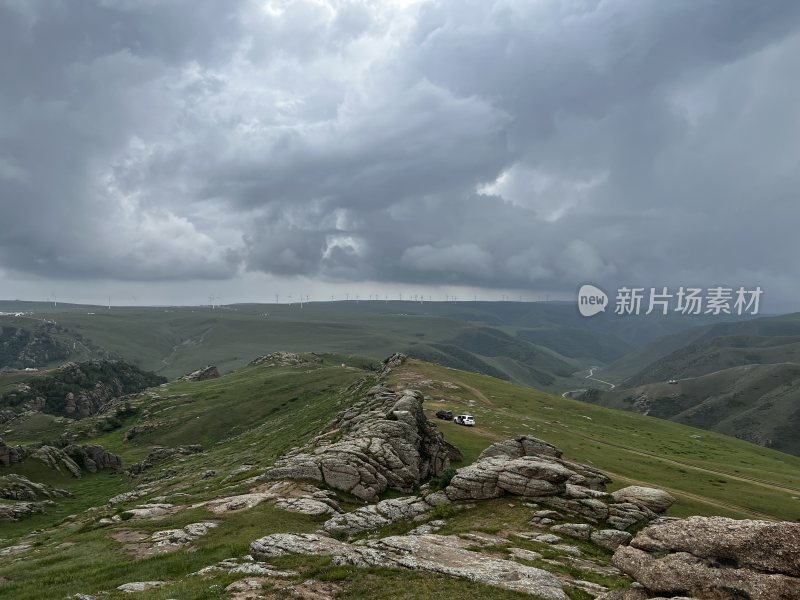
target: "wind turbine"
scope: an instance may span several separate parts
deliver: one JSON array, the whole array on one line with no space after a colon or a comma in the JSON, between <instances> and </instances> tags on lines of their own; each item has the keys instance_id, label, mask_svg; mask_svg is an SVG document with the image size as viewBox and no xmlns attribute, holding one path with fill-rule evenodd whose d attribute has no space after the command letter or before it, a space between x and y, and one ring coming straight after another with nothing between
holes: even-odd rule
<instances>
[{"instance_id":1,"label":"wind turbine","mask_svg":"<svg viewBox=\"0 0 800 600\"><path fill-rule=\"evenodd\" d=\"M53 306L56 307L57 307L57 298L54 292L51 292L51 296L53 301Z\"/></svg>"}]
</instances>

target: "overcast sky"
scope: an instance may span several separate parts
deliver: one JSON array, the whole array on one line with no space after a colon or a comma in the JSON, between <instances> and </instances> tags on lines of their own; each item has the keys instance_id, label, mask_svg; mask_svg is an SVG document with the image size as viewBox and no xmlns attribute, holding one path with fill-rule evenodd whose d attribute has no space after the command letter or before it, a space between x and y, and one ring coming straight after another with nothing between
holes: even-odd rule
<instances>
[{"instance_id":1,"label":"overcast sky","mask_svg":"<svg viewBox=\"0 0 800 600\"><path fill-rule=\"evenodd\" d=\"M314 298L418 293L494 299L506 292L532 299L548 294L569 296L586 280L605 286L760 285L771 310L800 310L800 200L800 3L795 0L530 0L390 1L302 0L257 2L225 0L0 0L0 298L44 299L54 292L63 300L200 304L212 293L230 302L309 294Z\"/></svg>"}]
</instances>

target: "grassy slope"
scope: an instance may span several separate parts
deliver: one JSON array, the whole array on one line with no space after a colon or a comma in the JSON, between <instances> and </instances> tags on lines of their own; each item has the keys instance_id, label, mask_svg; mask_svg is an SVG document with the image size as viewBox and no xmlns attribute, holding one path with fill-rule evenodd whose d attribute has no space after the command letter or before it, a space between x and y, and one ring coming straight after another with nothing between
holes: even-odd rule
<instances>
[{"instance_id":1,"label":"grassy slope","mask_svg":"<svg viewBox=\"0 0 800 600\"><path fill-rule=\"evenodd\" d=\"M0 310L33 310L35 319L50 318L130 362L173 378L207 364L215 364L225 372L241 366L256 356L275 350L342 352L381 358L398 349L445 365L495 375L526 385L560 392L581 386L571 374L592 365L603 365L661 335L686 329L705 320L670 317L622 319L610 314L584 320L571 303L477 302L415 302L405 301L317 302L303 305L273 304L233 305L212 310L202 307L157 308L77 306L0 301ZM78 343L73 350L75 360L85 358L86 349Z\"/></svg>"},{"instance_id":2,"label":"grassy slope","mask_svg":"<svg viewBox=\"0 0 800 600\"><path fill-rule=\"evenodd\" d=\"M279 456L316 433L353 397L342 389L362 379L361 391L372 384L373 375L352 366L342 369L343 356L326 356L324 364L295 367L248 367L217 380L195 383L177 382L148 391L134 402L139 413L120 429L93 440L122 455L127 465L142 458L152 444L204 443L205 452L164 463L144 475L158 478L162 469L170 470L173 477L147 496L113 508L103 508L87 521L83 511L90 506L102 506L109 496L132 489L141 480L127 481L124 476L104 473L75 480L51 473L27 471L30 476L71 490L76 496L31 519L1 526L2 546L22 542L36 545L30 553L1 561L0 576L11 579L0 586L0 598L36 600L111 589L126 581L169 580L173 585L136 596L144 600L222 598L221 590L235 578L222 574L209 578L187 577L191 572L228 557L243 555L252 539L277 531L314 531L320 520L281 511L266 504L245 512L216 516L198 507L155 521L129 521L103 528L92 525L99 518L148 501L152 496L176 494L167 500L180 505L247 491L251 485L242 480L261 472ZM413 361L393 374L393 381L416 386L440 400L428 402L428 412L444 406L460 412L466 407L478 417L478 426L471 430L440 421L445 436L464 450L469 462L491 442L521 433L534 434L562 447L568 458L593 464L614 474L618 486L633 480L671 488L680 498L672 514L726 514L751 517L754 511L781 518L797 518L799 501L787 487L800 488L800 460L721 436L703 433L701 440L690 437L698 432L676 424L567 400L483 376ZM304 559L284 566L301 570L298 581L309 578L345 583L352 598L432 598L447 595L504 599L522 596L464 581L417 573L333 567L324 560ZM143 560L131 560L108 535L126 528L149 533L211 518L221 525L196 543L196 551L182 551ZM517 522L522 514L510 510L506 501L479 505L474 514L450 521L447 532L455 533L477 527L492 531ZM125 429L155 420L163 424L160 430L124 441ZM225 477L244 463L253 467L224 483ZM217 472L209 478L197 477L209 468ZM48 529L44 534L29 534L32 529ZM774 488L755 480L771 481ZM110 594L112 600L126 595Z\"/></svg>"},{"instance_id":3,"label":"grassy slope","mask_svg":"<svg viewBox=\"0 0 800 600\"><path fill-rule=\"evenodd\" d=\"M522 339L499 329L447 316L436 303L314 303L303 305L244 305L213 310L201 307L165 308L64 309L61 313L49 308L48 317L106 349L145 369L173 378L208 364L215 364L223 371L229 371L242 366L257 356L276 350L335 352L382 358L394 351L401 350L450 365L489 373L521 383L554 389L571 387L571 373L583 368L585 360L560 356L556 351L537 346L534 339ZM497 355L513 357L508 361L497 365L491 363ZM81 346L77 346L71 359L83 358ZM473 316L496 320L495 315L478 313Z\"/></svg>"},{"instance_id":4,"label":"grassy slope","mask_svg":"<svg viewBox=\"0 0 800 600\"><path fill-rule=\"evenodd\" d=\"M800 441L797 434L800 423L800 363L783 363L733 367L698 377L679 379L675 385L662 382L645 384L634 388L594 392L581 398L603 406L641 412L642 401L646 402L650 415L734 436L785 452L800 456Z\"/></svg>"},{"instance_id":5,"label":"grassy slope","mask_svg":"<svg viewBox=\"0 0 800 600\"><path fill-rule=\"evenodd\" d=\"M446 369L435 365L413 362L393 374L394 382L420 388L435 399L426 406L430 415L442 406L457 413L467 410L476 416L478 424L475 428L464 428L448 422L439 422L446 437L464 451L468 460L473 460L489 443L515 435L528 434L542 438L562 448L568 458L596 466L612 474L619 486L639 482L669 489L679 498L671 514L723 514L738 517L768 517L792 520L800 518L800 459L728 437L637 414L612 410L513 385L489 377Z\"/></svg>"},{"instance_id":6,"label":"grassy slope","mask_svg":"<svg viewBox=\"0 0 800 600\"><path fill-rule=\"evenodd\" d=\"M341 368L342 357L332 356L324 364L299 367L248 367L221 379L195 383L179 382L149 391L136 403L141 413L157 417L176 415L158 434L143 435L125 442L123 428L93 440L120 454L127 465L144 457L151 445L202 443L207 451L166 464L177 474L166 491L181 492L180 504L247 490L235 482L262 470L279 456L317 432L341 407L343 387L370 375L353 367ZM124 475L102 473L77 480L25 463L2 472L18 472L71 491L76 497L60 502L46 513L15 523L4 523L0 529L3 545L22 542L37 544L37 550L18 559L4 559L0 574L12 580L0 587L0 597L27 599L62 597L69 594L112 588L124 582L157 579L180 580L190 572L223 559L244 554L251 541L270 532L314 530L318 520L291 514L263 505L246 512L223 516L220 526L200 542L196 553L181 552L134 562L118 551L120 545L108 537L112 529L133 528L139 531L166 529L216 517L199 508L152 522L128 523L108 528L87 527L80 517L67 517L93 506L102 506L110 496L132 489L139 481L129 482ZM218 582L199 578L182 581L168 590L137 595L141 598L211 598L224 597L208 586L229 582L224 576ZM241 464L253 464L252 470L223 486L220 480ZM34 529L54 527L46 536L24 535ZM215 468L219 475L201 480L198 473ZM147 497L128 504L143 504ZM122 509L105 509L107 515ZM103 557L100 562L88 557Z\"/></svg>"},{"instance_id":7,"label":"grassy slope","mask_svg":"<svg viewBox=\"0 0 800 600\"><path fill-rule=\"evenodd\" d=\"M745 321L701 325L660 338L651 344L636 350L609 365L603 372L611 381L622 382L629 380L631 386L671 378L696 376L731 367L747 364L777 363L789 361L800 362L800 313L758 318Z\"/></svg>"}]
</instances>

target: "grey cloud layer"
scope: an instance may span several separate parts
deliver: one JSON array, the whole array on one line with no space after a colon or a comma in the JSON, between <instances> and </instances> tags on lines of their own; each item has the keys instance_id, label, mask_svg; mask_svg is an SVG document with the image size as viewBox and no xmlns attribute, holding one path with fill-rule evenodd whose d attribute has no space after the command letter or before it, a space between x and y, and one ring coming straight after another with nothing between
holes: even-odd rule
<instances>
[{"instance_id":1,"label":"grey cloud layer","mask_svg":"<svg viewBox=\"0 0 800 600\"><path fill-rule=\"evenodd\" d=\"M800 89L795 58L800 52L800 4L790 1L578 2L490 0L424 2L412 5L371 2L25 2L0 0L0 267L32 275L75 279L172 280L232 278L243 270L321 279L571 290L584 280L665 285L766 284L785 294L796 293L794 258L800 249L794 230L800 217L796 193L800 179Z\"/></svg>"}]
</instances>

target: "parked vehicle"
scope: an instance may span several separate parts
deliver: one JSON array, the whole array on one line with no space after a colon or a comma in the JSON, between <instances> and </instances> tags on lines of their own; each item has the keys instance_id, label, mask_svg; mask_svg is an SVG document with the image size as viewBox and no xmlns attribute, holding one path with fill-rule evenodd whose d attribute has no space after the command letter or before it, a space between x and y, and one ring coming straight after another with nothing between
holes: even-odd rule
<instances>
[{"instance_id":1,"label":"parked vehicle","mask_svg":"<svg viewBox=\"0 0 800 600\"><path fill-rule=\"evenodd\" d=\"M435 413L435 415L437 418L450 421L453 420L454 416L452 411L446 410L440 410Z\"/></svg>"},{"instance_id":2,"label":"parked vehicle","mask_svg":"<svg viewBox=\"0 0 800 600\"><path fill-rule=\"evenodd\" d=\"M475 426L475 419L472 415L466 414L457 416L454 420L454 423L466 426Z\"/></svg>"}]
</instances>

